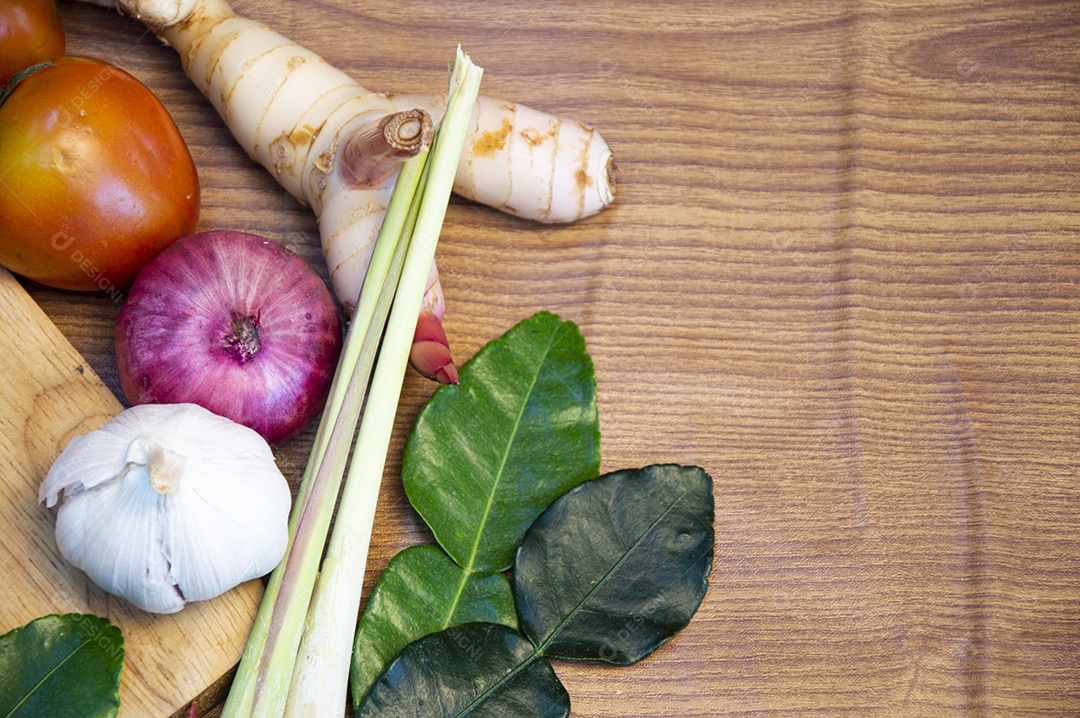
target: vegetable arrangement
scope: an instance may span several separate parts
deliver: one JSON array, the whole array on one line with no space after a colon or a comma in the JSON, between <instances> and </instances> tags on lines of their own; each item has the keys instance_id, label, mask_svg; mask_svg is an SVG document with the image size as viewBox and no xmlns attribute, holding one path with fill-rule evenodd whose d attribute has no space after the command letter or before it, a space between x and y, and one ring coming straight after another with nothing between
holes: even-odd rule
<instances>
[{"instance_id":1,"label":"vegetable arrangement","mask_svg":"<svg viewBox=\"0 0 1080 718\"><path fill-rule=\"evenodd\" d=\"M599 465L599 433L592 365L577 327L543 311L493 341L462 367L460 386L440 388L419 414L403 456L403 480L410 502L426 520L443 550L432 546L409 547L391 561L373 592L357 631L351 677L353 704L359 716L453 716L471 713L505 716L568 716L570 700L547 661L554 658L628 664L642 659L688 624L705 594L712 564L714 511L711 478L699 467L658 465L595 476ZM512 580L500 572L513 566Z\"/></svg>"},{"instance_id":2,"label":"vegetable arrangement","mask_svg":"<svg viewBox=\"0 0 1080 718\"><path fill-rule=\"evenodd\" d=\"M94 88L63 123L104 138L100 151L115 156L116 87L135 92L112 65L62 56L16 80L0 116L0 162L6 147L23 152L18 171L42 188L43 210L0 245L0 263L57 287L113 290L134 283L117 322L116 355L124 395L134 405L100 430L72 440L43 481L39 497L57 512L57 542L64 556L103 588L150 612L172 612L274 569L222 716L342 715L350 688L358 715L568 715L569 699L548 660L561 658L631 663L648 655L688 623L707 589L713 547L711 479L699 467L654 466L601 476L594 369L577 326L541 312L486 347L458 373L441 322L445 305L433 259L450 191L537 222L567 222L599 212L614 199L614 165L607 144L591 127L478 94L481 71L459 51L445 97L372 93L316 55L253 20L236 15L225 0L86 0L127 10L178 51L188 76L216 107L241 145L316 215L333 290L350 321L344 344L335 301L311 267L271 241L236 231L193 234L198 212L198 178L178 131L158 153L179 159L166 205L149 210L169 228L140 238L117 222L152 205L133 190L88 207L61 193L120 171L67 153L69 136L35 134L34 104L64 106L50 91L78 95L64 77ZM388 565L356 629L375 506L405 370L408 363L442 384L419 418L405 450L403 481L407 496L440 545L407 548ZM270 447L294 437L322 409L322 419L294 508ZM0 230L20 197L0 192ZM53 154L49 163L29 150L42 141ZM138 166L139 179L166 169ZM84 713L111 716L114 703ZM0 636L0 679L6 653Z\"/></svg>"}]
</instances>

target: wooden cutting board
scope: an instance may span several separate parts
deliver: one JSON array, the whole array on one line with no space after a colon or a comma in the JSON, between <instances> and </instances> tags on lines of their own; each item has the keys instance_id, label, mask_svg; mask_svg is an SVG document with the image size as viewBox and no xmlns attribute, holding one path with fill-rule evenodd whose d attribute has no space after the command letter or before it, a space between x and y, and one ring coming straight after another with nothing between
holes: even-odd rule
<instances>
[{"instance_id":1,"label":"wooden cutting board","mask_svg":"<svg viewBox=\"0 0 1080 718\"><path fill-rule=\"evenodd\" d=\"M102 591L62 559L54 539L54 513L37 502L38 486L54 459L72 437L96 429L122 410L121 404L13 277L0 268L0 528L0 634L50 613L84 612L107 617L122 630L126 651L120 689L122 717L149 718L174 715L221 678L237 663L261 597L262 583L251 581L212 601L190 604L179 613L166 616L148 614Z\"/></svg>"}]
</instances>

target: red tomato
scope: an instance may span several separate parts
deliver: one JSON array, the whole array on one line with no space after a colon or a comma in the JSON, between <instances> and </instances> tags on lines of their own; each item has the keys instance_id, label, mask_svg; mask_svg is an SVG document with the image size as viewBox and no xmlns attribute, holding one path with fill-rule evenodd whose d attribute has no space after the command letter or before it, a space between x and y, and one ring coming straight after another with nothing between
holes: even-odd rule
<instances>
[{"instance_id":1,"label":"red tomato","mask_svg":"<svg viewBox=\"0 0 1080 718\"><path fill-rule=\"evenodd\" d=\"M65 37L60 18L54 0L0 0L0 85L6 85L14 74L35 64L62 56L65 51Z\"/></svg>"},{"instance_id":2,"label":"red tomato","mask_svg":"<svg viewBox=\"0 0 1080 718\"><path fill-rule=\"evenodd\" d=\"M89 58L65 56L21 81L0 108L0 265L38 282L63 289L116 291L131 285L140 267L177 239L195 231L200 198L197 172L187 147L169 114L152 92L131 75L107 63Z\"/></svg>"}]
</instances>

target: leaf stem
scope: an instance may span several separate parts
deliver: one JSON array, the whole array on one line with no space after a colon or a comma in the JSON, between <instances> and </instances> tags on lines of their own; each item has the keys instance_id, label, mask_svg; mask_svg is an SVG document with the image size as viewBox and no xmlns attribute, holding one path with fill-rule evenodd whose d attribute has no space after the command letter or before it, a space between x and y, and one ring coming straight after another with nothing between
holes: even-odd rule
<instances>
[{"instance_id":1,"label":"leaf stem","mask_svg":"<svg viewBox=\"0 0 1080 718\"><path fill-rule=\"evenodd\" d=\"M45 68L55 66L55 62L50 60L36 64L21 70L12 76L6 85L0 86L0 105L1 107L15 89L18 84L37 71Z\"/></svg>"}]
</instances>

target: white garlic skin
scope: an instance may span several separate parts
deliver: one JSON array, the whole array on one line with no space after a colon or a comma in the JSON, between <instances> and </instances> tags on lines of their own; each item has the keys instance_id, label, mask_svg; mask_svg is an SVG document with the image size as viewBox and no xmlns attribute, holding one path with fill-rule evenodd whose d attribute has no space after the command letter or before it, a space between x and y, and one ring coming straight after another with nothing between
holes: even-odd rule
<instances>
[{"instance_id":1,"label":"white garlic skin","mask_svg":"<svg viewBox=\"0 0 1080 718\"><path fill-rule=\"evenodd\" d=\"M145 404L128 408L98 430L73 438L51 467L39 490L39 499L52 508L64 492L56 522L56 540L62 555L100 587L151 613L174 613L188 602L211 599L245 581L265 575L275 568L286 551L291 494L286 480L278 468L269 445L257 432L191 404Z\"/></svg>"}]
</instances>

